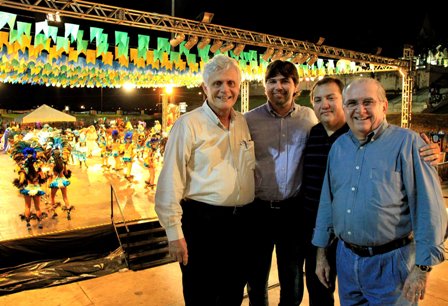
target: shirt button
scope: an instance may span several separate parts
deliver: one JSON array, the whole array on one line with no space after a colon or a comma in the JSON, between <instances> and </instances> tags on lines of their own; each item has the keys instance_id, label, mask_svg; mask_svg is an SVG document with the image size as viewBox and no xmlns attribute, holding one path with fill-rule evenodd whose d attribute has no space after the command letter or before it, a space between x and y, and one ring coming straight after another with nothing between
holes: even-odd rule
<instances>
[{"instance_id":1,"label":"shirt button","mask_svg":"<svg viewBox=\"0 0 448 306\"><path fill-rule=\"evenodd\" d=\"M355 169L358 170L359 170L359 166L356 166Z\"/></svg>"},{"instance_id":2,"label":"shirt button","mask_svg":"<svg viewBox=\"0 0 448 306\"><path fill-rule=\"evenodd\" d=\"M363 148L363 146L360 146L361 151Z\"/></svg>"},{"instance_id":3,"label":"shirt button","mask_svg":"<svg viewBox=\"0 0 448 306\"><path fill-rule=\"evenodd\" d=\"M351 231L348 231L347 234L350 235L352 234Z\"/></svg>"},{"instance_id":4,"label":"shirt button","mask_svg":"<svg viewBox=\"0 0 448 306\"><path fill-rule=\"evenodd\" d=\"M353 187L351 189L352 191L356 191L354 190L357 188Z\"/></svg>"},{"instance_id":5,"label":"shirt button","mask_svg":"<svg viewBox=\"0 0 448 306\"><path fill-rule=\"evenodd\" d=\"M350 209L349 209L347 209L347 213L349 213L350 215L351 211Z\"/></svg>"}]
</instances>

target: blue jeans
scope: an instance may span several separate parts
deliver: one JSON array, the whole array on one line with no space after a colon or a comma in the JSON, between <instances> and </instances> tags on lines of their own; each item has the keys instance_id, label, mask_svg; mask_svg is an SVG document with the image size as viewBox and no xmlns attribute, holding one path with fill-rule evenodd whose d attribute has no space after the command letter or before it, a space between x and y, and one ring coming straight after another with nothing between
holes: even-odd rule
<instances>
[{"instance_id":1,"label":"blue jeans","mask_svg":"<svg viewBox=\"0 0 448 306\"><path fill-rule=\"evenodd\" d=\"M380 306L389 305L417 305L406 300L402 295L402 291L405 281L415 262L415 242L389 252L369 257L360 257L347 248L342 241L339 241L337 249L336 261L338 276L338 286L340 303L342 306L347 305L367 305L371 306L376 305Z\"/></svg>"}]
</instances>

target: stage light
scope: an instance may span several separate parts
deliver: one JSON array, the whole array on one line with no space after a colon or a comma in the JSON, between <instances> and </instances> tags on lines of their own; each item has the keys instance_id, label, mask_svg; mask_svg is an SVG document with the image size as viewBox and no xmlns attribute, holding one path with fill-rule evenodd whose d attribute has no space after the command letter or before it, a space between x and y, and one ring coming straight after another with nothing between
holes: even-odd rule
<instances>
[{"instance_id":1,"label":"stage light","mask_svg":"<svg viewBox=\"0 0 448 306\"><path fill-rule=\"evenodd\" d=\"M325 39L324 37L319 37L318 41L314 44L318 45L316 46L320 46L324 43Z\"/></svg>"},{"instance_id":2,"label":"stage light","mask_svg":"<svg viewBox=\"0 0 448 306\"><path fill-rule=\"evenodd\" d=\"M237 56L239 56L243 50L244 50L245 46L244 44L238 44L233 51L233 53Z\"/></svg>"},{"instance_id":3,"label":"stage light","mask_svg":"<svg viewBox=\"0 0 448 306\"><path fill-rule=\"evenodd\" d=\"M198 37L196 36L190 36L189 40L185 43L184 47L188 50L189 50L196 45L198 41Z\"/></svg>"},{"instance_id":4,"label":"stage light","mask_svg":"<svg viewBox=\"0 0 448 306\"><path fill-rule=\"evenodd\" d=\"M289 51L285 53L281 58L281 59L285 61L289 59L293 56L294 53L291 51Z\"/></svg>"},{"instance_id":5,"label":"stage light","mask_svg":"<svg viewBox=\"0 0 448 306\"><path fill-rule=\"evenodd\" d=\"M302 64L307 60L308 56L308 54L298 53L291 59L291 63L292 62L296 64Z\"/></svg>"},{"instance_id":6,"label":"stage light","mask_svg":"<svg viewBox=\"0 0 448 306\"><path fill-rule=\"evenodd\" d=\"M59 22L57 23L61 22L61 18L59 14L59 12L55 12L57 13L52 14L54 13L47 13L46 15L46 19L51 22Z\"/></svg>"},{"instance_id":7,"label":"stage light","mask_svg":"<svg viewBox=\"0 0 448 306\"><path fill-rule=\"evenodd\" d=\"M202 12L204 13L199 14L196 20L200 20L200 22L205 23L211 23L212 20L214 16L214 13L206 12Z\"/></svg>"},{"instance_id":8,"label":"stage light","mask_svg":"<svg viewBox=\"0 0 448 306\"><path fill-rule=\"evenodd\" d=\"M169 42L172 47L176 47L177 46L182 42L185 40L185 34L181 33L177 33L175 37L170 40L170 42Z\"/></svg>"},{"instance_id":9,"label":"stage light","mask_svg":"<svg viewBox=\"0 0 448 306\"><path fill-rule=\"evenodd\" d=\"M271 57L274 52L274 49L272 48L267 48L263 55L262 54L262 58L264 61L268 61L270 57Z\"/></svg>"},{"instance_id":10,"label":"stage light","mask_svg":"<svg viewBox=\"0 0 448 306\"><path fill-rule=\"evenodd\" d=\"M204 37L205 38L202 38L197 47L199 48L197 49L204 49L209 43L210 45L211 39L209 38Z\"/></svg>"},{"instance_id":11,"label":"stage light","mask_svg":"<svg viewBox=\"0 0 448 306\"><path fill-rule=\"evenodd\" d=\"M214 40L214 42L210 49L210 52L214 53L222 46L223 42L224 41L218 40Z\"/></svg>"},{"instance_id":12,"label":"stage light","mask_svg":"<svg viewBox=\"0 0 448 306\"><path fill-rule=\"evenodd\" d=\"M281 58L282 58L283 54L283 50L279 49L273 54L273 55L271 59L273 61L277 60Z\"/></svg>"},{"instance_id":13,"label":"stage light","mask_svg":"<svg viewBox=\"0 0 448 306\"><path fill-rule=\"evenodd\" d=\"M311 66L316 62L318 58L317 54L312 54L309 59L307 63L308 66Z\"/></svg>"},{"instance_id":14,"label":"stage light","mask_svg":"<svg viewBox=\"0 0 448 306\"><path fill-rule=\"evenodd\" d=\"M220 48L220 50L223 54L224 53L234 48L234 44L232 43L228 43L224 45Z\"/></svg>"}]
</instances>

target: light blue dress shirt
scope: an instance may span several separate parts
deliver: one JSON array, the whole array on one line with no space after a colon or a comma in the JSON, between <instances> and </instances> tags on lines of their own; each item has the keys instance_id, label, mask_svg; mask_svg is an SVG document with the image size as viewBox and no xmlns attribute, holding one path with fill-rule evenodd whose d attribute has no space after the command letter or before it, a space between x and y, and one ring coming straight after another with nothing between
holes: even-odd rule
<instances>
[{"instance_id":1,"label":"light blue dress shirt","mask_svg":"<svg viewBox=\"0 0 448 306\"><path fill-rule=\"evenodd\" d=\"M288 114L282 117L275 112L268 102L244 114L247 121L252 138L255 144L256 167L255 168L255 196L263 200L273 200L278 201L288 199L298 194L302 183L303 153L311 127L318 123L318 120L311 108L295 104L293 106Z\"/></svg>"},{"instance_id":2,"label":"light blue dress shirt","mask_svg":"<svg viewBox=\"0 0 448 306\"><path fill-rule=\"evenodd\" d=\"M418 134L410 130L391 125L385 119L383 123L375 132L370 134L365 143L360 143L351 131L339 137L330 150L327 168L322 190L313 242L318 247L327 247L332 232L346 242L362 246L376 246L404 237L413 231L416 244L416 264L425 265L433 265L444 261L444 239L447 228L447 216L440 184L436 168L429 165L420 158L419 149L425 144Z\"/></svg>"}]
</instances>

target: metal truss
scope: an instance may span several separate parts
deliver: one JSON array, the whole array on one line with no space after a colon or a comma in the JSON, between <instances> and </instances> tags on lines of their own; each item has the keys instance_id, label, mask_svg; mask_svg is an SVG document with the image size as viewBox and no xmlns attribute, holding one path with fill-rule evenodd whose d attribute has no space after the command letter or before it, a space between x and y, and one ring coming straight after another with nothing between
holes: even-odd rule
<instances>
[{"instance_id":1,"label":"metal truss","mask_svg":"<svg viewBox=\"0 0 448 306\"><path fill-rule=\"evenodd\" d=\"M396 70L409 67L409 61L384 57L365 53L302 41L229 27L185 19L172 16L118 7L81 0L18 0L12 1L0 0L1 6L22 10L44 13L54 13L59 12L60 16L107 23L173 33L180 33L214 39L224 39L231 42L260 47L280 49L284 51L300 52L310 54L314 54L320 57L335 59L343 59L356 62L372 64L380 67L380 71Z\"/></svg>"},{"instance_id":2,"label":"metal truss","mask_svg":"<svg viewBox=\"0 0 448 306\"><path fill-rule=\"evenodd\" d=\"M0 6L4 7L47 14L58 12L61 17L69 17L84 20L107 23L136 28L173 33L181 33L206 38L221 40L225 37L226 41L259 47L272 48L286 52L301 53L331 59L342 59L359 63L364 67L355 73L390 71L399 71L403 78L402 120L401 125L406 128L410 127L412 101L413 69L413 50L405 47L403 59L396 59L308 42L224 26L180 18L172 16L124 8L80 0L0 0ZM247 110L248 86L243 83L242 111Z\"/></svg>"}]
</instances>

